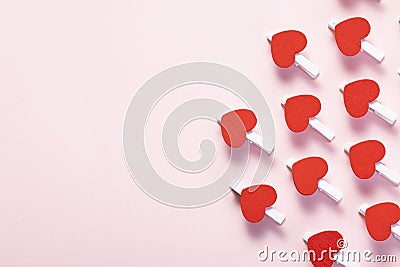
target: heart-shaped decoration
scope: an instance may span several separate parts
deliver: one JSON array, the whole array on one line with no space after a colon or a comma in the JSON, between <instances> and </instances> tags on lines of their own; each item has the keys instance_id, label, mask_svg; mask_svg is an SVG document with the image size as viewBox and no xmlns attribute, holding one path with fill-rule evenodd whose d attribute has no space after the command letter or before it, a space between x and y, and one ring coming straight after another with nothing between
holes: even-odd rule
<instances>
[{"instance_id":1,"label":"heart-shaped decoration","mask_svg":"<svg viewBox=\"0 0 400 267\"><path fill-rule=\"evenodd\" d=\"M363 79L347 84L344 88L343 94L345 107L347 111L352 117L357 118L364 117L362 116L366 115L369 109L369 102L373 101L379 96L380 90L379 85L375 81L367 79Z\"/></svg>"},{"instance_id":2,"label":"heart-shaped decoration","mask_svg":"<svg viewBox=\"0 0 400 267\"><path fill-rule=\"evenodd\" d=\"M249 222L255 223L260 221L264 218L265 214L265 208L272 206L275 202L277 198L277 194L274 188L268 185L256 185L258 186L253 186L243 189L241 193L240 200L241 209L244 216Z\"/></svg>"},{"instance_id":3,"label":"heart-shaped decoration","mask_svg":"<svg viewBox=\"0 0 400 267\"><path fill-rule=\"evenodd\" d=\"M255 127L257 123L257 119L255 115L251 110L245 109L241 109L237 110L231 111L225 114L221 118L221 130L223 138L226 144L231 147L235 148L239 147L243 145L246 139L246 132L250 131Z\"/></svg>"},{"instance_id":4,"label":"heart-shaped decoration","mask_svg":"<svg viewBox=\"0 0 400 267\"><path fill-rule=\"evenodd\" d=\"M301 32L293 30L284 31L273 35L271 42L271 49L272 57L276 65L282 68L287 68L291 66L295 61L295 54L304 50L307 44L307 40L305 35Z\"/></svg>"},{"instance_id":5,"label":"heart-shaped decoration","mask_svg":"<svg viewBox=\"0 0 400 267\"><path fill-rule=\"evenodd\" d=\"M359 53L361 49L361 40L367 37L370 32L371 28L369 23L366 19L359 17L354 17L356 18L351 18L339 23L335 27L335 37L337 45L339 49L344 55L349 56L353 56Z\"/></svg>"},{"instance_id":6,"label":"heart-shaped decoration","mask_svg":"<svg viewBox=\"0 0 400 267\"><path fill-rule=\"evenodd\" d=\"M376 140L367 140L352 146L349 151L349 155L351 167L354 173L358 178L362 179L366 179L371 178L374 174L376 170L376 163L382 160L385 154L385 149L384 145L380 142Z\"/></svg>"},{"instance_id":7,"label":"heart-shaped decoration","mask_svg":"<svg viewBox=\"0 0 400 267\"><path fill-rule=\"evenodd\" d=\"M304 131L308 127L310 118L315 116L319 113L321 109L321 105L320 101L317 97L310 95L299 95L290 98L286 100L284 111L285 115L285 119L288 127L291 131L298 133Z\"/></svg>"},{"instance_id":8,"label":"heart-shaped decoration","mask_svg":"<svg viewBox=\"0 0 400 267\"><path fill-rule=\"evenodd\" d=\"M400 209L398 205L394 203L388 202L381 203L370 207L366 210L365 216L367 229L370 235L374 240L379 241L383 241L389 238L391 234L391 225L397 223L400 219Z\"/></svg>"},{"instance_id":9,"label":"heart-shaped decoration","mask_svg":"<svg viewBox=\"0 0 400 267\"><path fill-rule=\"evenodd\" d=\"M310 252L310 257L312 264L316 267L328 267L333 265L334 260L334 254L340 251L341 247L339 247L341 242L343 242L343 236L339 232L335 231L326 231L318 233L312 236L308 239L308 249Z\"/></svg>"},{"instance_id":10,"label":"heart-shaped decoration","mask_svg":"<svg viewBox=\"0 0 400 267\"><path fill-rule=\"evenodd\" d=\"M306 195L311 195L317 190L318 186L318 180L324 177L328 170L328 164L323 158L319 157L309 157L300 160L293 164L292 169L292 173L293 179L295 186L299 193Z\"/></svg>"}]
</instances>

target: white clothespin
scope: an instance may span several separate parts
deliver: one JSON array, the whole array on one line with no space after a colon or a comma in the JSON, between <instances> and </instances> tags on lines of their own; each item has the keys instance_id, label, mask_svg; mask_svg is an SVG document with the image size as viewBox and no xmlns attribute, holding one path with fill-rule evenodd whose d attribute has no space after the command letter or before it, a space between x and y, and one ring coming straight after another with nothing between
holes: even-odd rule
<instances>
[{"instance_id":1,"label":"white clothespin","mask_svg":"<svg viewBox=\"0 0 400 267\"><path fill-rule=\"evenodd\" d=\"M272 153L273 149L273 147L269 147L264 144L263 141L263 137L253 131L250 131L246 133L246 139L250 144L254 144L255 145L261 149L268 153Z\"/></svg>"},{"instance_id":2,"label":"white clothespin","mask_svg":"<svg viewBox=\"0 0 400 267\"><path fill-rule=\"evenodd\" d=\"M346 257L343 250L341 249L336 253L334 254L334 258L336 263L343 266L348 267L359 267L360 265L359 263L354 261L350 261L350 257ZM303 236L303 241L306 243L308 243L309 238L313 236L314 235L310 232L306 232ZM320 257L322 255L317 255L317 257Z\"/></svg>"},{"instance_id":3,"label":"white clothespin","mask_svg":"<svg viewBox=\"0 0 400 267\"><path fill-rule=\"evenodd\" d=\"M255 145L266 152L270 154L273 150L274 148L272 143L272 145L268 144L265 144L263 141L263 137L251 130L251 131L246 132L246 139L250 144L254 144ZM224 115L221 115L217 120L220 125L221 122L221 117Z\"/></svg>"},{"instance_id":4,"label":"white clothespin","mask_svg":"<svg viewBox=\"0 0 400 267\"><path fill-rule=\"evenodd\" d=\"M296 53L295 56L295 60L294 65L299 67L309 75L310 77L315 78L319 75L320 69L319 71L319 67L314 64L304 56L300 53ZM269 34L268 33L267 38L270 43L274 34Z\"/></svg>"},{"instance_id":5,"label":"white clothespin","mask_svg":"<svg viewBox=\"0 0 400 267\"><path fill-rule=\"evenodd\" d=\"M398 223L391 225L391 230L392 234L396 239L400 240L400 224ZM358 211L361 215L365 217L366 211L366 210L371 206L366 203L365 203L361 205Z\"/></svg>"},{"instance_id":6,"label":"white clothespin","mask_svg":"<svg viewBox=\"0 0 400 267\"><path fill-rule=\"evenodd\" d=\"M375 59L379 62L382 62L383 58L384 60L385 55L383 51L374 46L370 43L364 39L362 39L361 42L361 51L359 52L365 52L369 55ZM329 30L330 28L333 32L335 30L335 26L339 23L339 21L335 19L332 19L328 24Z\"/></svg>"},{"instance_id":7,"label":"white clothespin","mask_svg":"<svg viewBox=\"0 0 400 267\"><path fill-rule=\"evenodd\" d=\"M373 101L369 102L369 111L375 114L384 120L388 123L392 125L396 122L398 115L394 112L380 103L377 99ZM347 84L347 82L345 82L340 85L339 89L343 94L344 90L344 89Z\"/></svg>"},{"instance_id":8,"label":"white clothespin","mask_svg":"<svg viewBox=\"0 0 400 267\"><path fill-rule=\"evenodd\" d=\"M318 189L329 197L337 203L338 203L342 200L343 196L343 193L331 185L323 179L319 179L318 182ZM292 159L289 159L286 165L289 170L292 170L292 166L296 163L296 160Z\"/></svg>"},{"instance_id":9,"label":"white clothespin","mask_svg":"<svg viewBox=\"0 0 400 267\"><path fill-rule=\"evenodd\" d=\"M381 162L377 162L375 165L376 167L376 171L377 173L385 178L392 183L397 186L400 184L400 176L392 170L387 167L386 165ZM348 155L350 151L350 149L352 145L348 144L349 145L345 146L344 150Z\"/></svg>"},{"instance_id":10,"label":"white clothespin","mask_svg":"<svg viewBox=\"0 0 400 267\"><path fill-rule=\"evenodd\" d=\"M272 207L267 207L265 210L265 215L273 220L280 225L285 221L286 217L285 215L279 212L279 211ZM248 188L245 186L235 181L230 184L230 188L238 194L241 195L241 193L243 189Z\"/></svg>"},{"instance_id":11,"label":"white clothespin","mask_svg":"<svg viewBox=\"0 0 400 267\"><path fill-rule=\"evenodd\" d=\"M315 117L313 117L309 119L309 126L310 126L318 132L328 140L331 141L334 139L335 135L335 133L324 124ZM281 101L283 108L285 107L286 101L289 98L285 96Z\"/></svg>"}]
</instances>

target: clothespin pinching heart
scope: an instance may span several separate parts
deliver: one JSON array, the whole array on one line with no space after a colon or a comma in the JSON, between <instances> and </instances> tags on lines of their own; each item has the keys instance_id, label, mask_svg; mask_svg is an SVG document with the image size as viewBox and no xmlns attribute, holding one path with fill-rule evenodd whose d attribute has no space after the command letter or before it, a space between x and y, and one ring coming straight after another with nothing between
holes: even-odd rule
<instances>
[{"instance_id":1,"label":"clothespin pinching heart","mask_svg":"<svg viewBox=\"0 0 400 267\"><path fill-rule=\"evenodd\" d=\"M303 241L307 244L311 261L314 266L332 266L334 262L340 265L347 267L358 267L361 265L355 260L348 256L344 251L348 244L347 242L339 232L331 230L332 231L325 231L314 234L310 232L306 232L303 236Z\"/></svg>"},{"instance_id":2,"label":"clothespin pinching heart","mask_svg":"<svg viewBox=\"0 0 400 267\"><path fill-rule=\"evenodd\" d=\"M354 17L340 22L336 19L332 19L328 24L329 29L334 31L336 43L339 49L344 55L349 56L354 56L361 52L365 52L379 62L380 62L385 58L384 52L374 46L365 39L369 34L371 28L369 22L364 18L358 17Z\"/></svg>"},{"instance_id":3,"label":"clothespin pinching heart","mask_svg":"<svg viewBox=\"0 0 400 267\"><path fill-rule=\"evenodd\" d=\"M376 172L385 178L396 186L400 185L400 176L381 162L386 152L385 146L379 141L375 140L365 140L367 141L360 142L354 145L348 145L343 149L349 156L351 168L356 176L361 179L367 179L371 178L374 174Z\"/></svg>"},{"instance_id":4,"label":"clothespin pinching heart","mask_svg":"<svg viewBox=\"0 0 400 267\"><path fill-rule=\"evenodd\" d=\"M385 121L392 125L396 122L397 118L397 114L388 108L383 105L377 100L376 100L379 95L380 91L380 87L375 81L368 79L363 79L348 83L344 82L339 86L339 90L343 93L345 107L347 112L354 118L358 118L362 117L368 113L368 111L374 113Z\"/></svg>"},{"instance_id":5,"label":"clothespin pinching heart","mask_svg":"<svg viewBox=\"0 0 400 267\"><path fill-rule=\"evenodd\" d=\"M335 138L335 133L319 120L316 117L319 113L321 109L321 104L320 100L316 97L312 95L297 95L299 96L287 97L281 100L282 107L284 108L285 118L288 128L292 131L297 133L302 132L307 129L308 126L310 126L318 132L328 140L331 141Z\"/></svg>"},{"instance_id":6,"label":"clothespin pinching heart","mask_svg":"<svg viewBox=\"0 0 400 267\"><path fill-rule=\"evenodd\" d=\"M307 44L307 38L302 32L294 30L287 30L289 31L284 31L274 34L268 34L267 39L271 45L271 51L273 60L276 65L282 68L287 68L293 65L300 67L304 71L312 78L316 78L319 74L319 68L304 56L300 52L304 50Z\"/></svg>"},{"instance_id":7,"label":"clothespin pinching heart","mask_svg":"<svg viewBox=\"0 0 400 267\"><path fill-rule=\"evenodd\" d=\"M287 217L272 206L275 202L277 198L276 192L274 188L268 185L256 185L249 187L247 187L235 181L236 182L232 182L230 186L233 191L240 195L240 199L241 209L244 216L247 220L254 223L262 220L265 215L273 220L281 226Z\"/></svg>"},{"instance_id":8,"label":"clothespin pinching heart","mask_svg":"<svg viewBox=\"0 0 400 267\"><path fill-rule=\"evenodd\" d=\"M251 144L253 144L268 153L272 153L274 146L271 142L265 142L262 136L253 131L257 124L257 120L256 116L253 111L246 109L237 109L224 114L217 119L217 120L221 126L221 132L225 142L229 147L237 148L243 145L246 140Z\"/></svg>"},{"instance_id":9,"label":"clothespin pinching heart","mask_svg":"<svg viewBox=\"0 0 400 267\"><path fill-rule=\"evenodd\" d=\"M297 161L291 158L286 164L288 169L292 171L293 180L296 188L298 192L304 195L310 195L315 193L317 189L318 189L329 197L337 203L341 201L343 197L343 193L331 185L324 179L322 179L326 174L328 170L328 165L326 161L322 158L318 157L309 157Z\"/></svg>"},{"instance_id":10,"label":"clothespin pinching heart","mask_svg":"<svg viewBox=\"0 0 400 267\"><path fill-rule=\"evenodd\" d=\"M379 241L383 241L387 239L392 235L398 240L400 240L400 226L399 222L400 218L400 209L398 205L394 203L390 202L385 202L372 205L365 203L361 205L358 211L361 215L365 217L367 230L370 235L374 240Z\"/></svg>"}]
</instances>

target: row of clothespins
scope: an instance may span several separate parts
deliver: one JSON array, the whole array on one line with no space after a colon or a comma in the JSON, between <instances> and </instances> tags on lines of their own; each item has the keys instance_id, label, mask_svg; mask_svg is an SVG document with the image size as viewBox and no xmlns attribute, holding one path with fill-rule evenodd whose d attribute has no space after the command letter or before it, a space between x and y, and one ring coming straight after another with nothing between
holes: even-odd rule
<instances>
[{"instance_id":1,"label":"row of clothespins","mask_svg":"<svg viewBox=\"0 0 400 267\"><path fill-rule=\"evenodd\" d=\"M354 56L361 52L365 52L379 62L382 62L385 56L384 52L380 49L376 47L365 39L369 34L371 29L370 23L364 18L360 17L353 17L340 22L334 18L328 23L328 27L334 32L336 43L341 53L347 56ZM271 45L272 56L275 64L282 68L287 68L293 65L298 66L313 78L316 78L320 72L319 67L314 64L303 55L300 52L304 50L307 44L307 38L302 32L295 30L288 30L268 35L267 38ZM400 69L398 71L400 75Z\"/></svg>"},{"instance_id":2,"label":"row of clothespins","mask_svg":"<svg viewBox=\"0 0 400 267\"><path fill-rule=\"evenodd\" d=\"M298 192L304 195L313 195L318 189L338 203L343 199L343 193L327 182L324 178L328 171L328 164L322 157L309 157L298 160L291 159L285 164L291 170L294 184ZM400 176L390 169L381 161L385 155L386 151L385 147L379 140L366 140L353 145L346 146L344 150L349 156L351 168L356 176L361 179L370 179L376 172L386 178L396 186L400 185ZM255 144L269 154L273 151L264 147L262 137L253 131L257 123L257 117L251 110L245 109L241 109L228 112L219 118L223 139L228 146L235 148L242 146L247 141L251 144ZM258 192L259 196L264 195L264 199L272 205L276 200L276 193L274 188L263 184L264 192ZM250 199L254 198L250 189L244 197L249 204L250 209L257 209L257 205L264 205L263 201L259 202L261 197L256 197L254 202ZM266 214L273 218L279 223L283 223L285 217L274 209L266 209ZM257 211L257 216L245 216L249 221L254 222L261 220L264 215ZM241 194L245 186L234 183L230 187L236 192ZM285 111L291 103L289 98L285 106ZM260 186L252 187L254 191L259 190ZM309 102L302 102L308 106L313 104Z\"/></svg>"},{"instance_id":3,"label":"row of clothespins","mask_svg":"<svg viewBox=\"0 0 400 267\"><path fill-rule=\"evenodd\" d=\"M381 162L386 152L385 146L379 140L366 140L353 145L347 145L344 150L349 156L351 168L356 176L361 179L368 179L372 177L375 172L381 175L397 186L400 184L400 176ZM289 98L283 101L285 112L285 120L289 129L297 133L304 131L310 126L318 131L329 140L332 140L335 136L333 132L315 117L319 112L321 106L318 98L311 95L301 95ZM341 192L328 184L325 180L321 180L327 173L327 164L325 160L321 158L311 157L299 161L289 160L286 166L292 170L294 182L299 192L305 195L313 194L317 188L317 179L318 181L318 188L339 203L343 196ZM263 145L263 137L253 131L257 123L256 115L250 110L246 109L241 109L228 112L219 119L221 126L222 135L225 142L228 146L235 148L242 146L246 140L252 144L254 144L268 153L273 151ZM303 189L298 185L302 183L310 183L316 188L310 193L306 193L308 189ZM296 173L302 173L297 176Z\"/></svg>"},{"instance_id":4,"label":"row of clothespins","mask_svg":"<svg viewBox=\"0 0 400 267\"><path fill-rule=\"evenodd\" d=\"M343 94L345 108L349 115L355 118L364 117L368 112L372 112L392 125L397 121L397 114L380 103L377 99L380 92L379 86L374 80L364 79L348 83L344 83L338 87ZM290 159L287 163L287 168L291 171L294 184L298 192L303 195L312 195L318 190L324 193L337 203L343 199L343 193L327 182L324 178L328 171L328 164L322 157L308 157L298 160ZM361 179L369 179L377 172L398 187L400 183L400 176L386 166L381 162L386 152L384 145L379 140L368 140L347 146L343 149L349 156L351 168L356 176ZM286 124L290 130L296 133L303 132L310 126L331 142L335 136L333 131L316 118L321 109L321 102L316 96L304 94L285 98L281 100L284 111ZM240 204L243 215L249 222L260 222L266 215L281 225L287 217L272 206L277 200L277 192L272 186L263 184L247 187L238 182L232 182L231 189L240 195ZM385 54L366 40L371 28L367 20L360 17L355 17L339 22L333 19L329 23L329 27L335 34L335 40L340 51L347 56L353 56L361 52L365 52L381 63ZM304 34L298 31L289 30L267 36L271 46L272 57L276 65L283 68L287 68L293 65L298 66L313 78L317 77L320 69L300 53L307 46L307 40ZM253 130L257 123L256 115L250 110L242 109L228 112L218 119L224 141L229 147L236 148L242 146L246 141L257 146L268 153L272 152L273 148L265 146L262 137ZM386 240L391 234L400 240L400 208L396 203L384 202L373 205L363 204L359 209L359 213L365 216L367 230L373 239L379 241ZM329 236L341 237L340 233L333 231L326 231L315 235L306 234L304 239L309 245L316 235L326 241ZM336 262L345 266L351 266L349 262L337 260ZM328 262L328 267L333 263Z\"/></svg>"}]
</instances>

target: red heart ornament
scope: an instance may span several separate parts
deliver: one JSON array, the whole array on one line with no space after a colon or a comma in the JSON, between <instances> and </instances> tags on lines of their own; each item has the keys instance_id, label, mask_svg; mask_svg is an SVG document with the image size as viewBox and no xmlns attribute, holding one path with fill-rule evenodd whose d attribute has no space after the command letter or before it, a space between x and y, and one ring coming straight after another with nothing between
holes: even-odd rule
<instances>
[{"instance_id":1,"label":"red heart ornament","mask_svg":"<svg viewBox=\"0 0 400 267\"><path fill-rule=\"evenodd\" d=\"M383 241L389 238L391 234L391 225L397 223L400 219L400 209L398 205L394 203L388 202L381 203L370 207L366 210L365 216L367 229L370 235L374 240L379 241Z\"/></svg>"},{"instance_id":2,"label":"red heart ornament","mask_svg":"<svg viewBox=\"0 0 400 267\"><path fill-rule=\"evenodd\" d=\"M226 144L231 147L235 148L239 147L243 145L246 139L246 133L254 128L257 123L257 119L255 115L251 110L245 109L240 109L238 110L231 111L225 114L221 118L221 130L223 138Z\"/></svg>"},{"instance_id":3,"label":"red heart ornament","mask_svg":"<svg viewBox=\"0 0 400 267\"><path fill-rule=\"evenodd\" d=\"M361 49L361 40L367 37L370 32L371 28L369 23L366 19L359 17L354 17L356 18L351 18L339 23L335 27L335 32L334 30L336 42L339 49L344 55L349 56L353 56L359 53Z\"/></svg>"},{"instance_id":4,"label":"red heart ornament","mask_svg":"<svg viewBox=\"0 0 400 267\"><path fill-rule=\"evenodd\" d=\"M379 96L380 90L379 85L375 81L367 79L363 79L347 84L344 88L343 94L345 107L347 111L352 117L357 118L364 117L362 116L366 115L369 109L369 102L373 101Z\"/></svg>"},{"instance_id":5,"label":"red heart ornament","mask_svg":"<svg viewBox=\"0 0 400 267\"><path fill-rule=\"evenodd\" d=\"M317 190L318 186L318 180L324 177L328 170L328 164L323 158L319 157L309 157L300 160L293 164L292 169L292 173L293 179L295 186L299 193L306 195L311 195Z\"/></svg>"},{"instance_id":6,"label":"red heart ornament","mask_svg":"<svg viewBox=\"0 0 400 267\"><path fill-rule=\"evenodd\" d=\"M242 190L240 198L240 203L242 212L245 218L250 222L255 223L260 221L264 218L265 214L265 209L270 206L274 204L277 198L277 194L274 188L268 185L256 185L258 186L253 186Z\"/></svg>"},{"instance_id":7,"label":"red heart ornament","mask_svg":"<svg viewBox=\"0 0 400 267\"><path fill-rule=\"evenodd\" d=\"M376 163L382 160L385 154L385 149L384 145L380 142L376 140L367 140L354 145L350 148L349 153L351 167L354 173L358 178L362 179L366 179L371 178L374 174L376 170Z\"/></svg>"},{"instance_id":8,"label":"red heart ornament","mask_svg":"<svg viewBox=\"0 0 400 267\"><path fill-rule=\"evenodd\" d=\"M285 115L285 119L288 127L291 131L298 133L304 131L308 127L310 118L315 116L319 113L321 109L321 105L320 101L317 97L310 95L299 95L290 98L286 100L284 111Z\"/></svg>"},{"instance_id":9,"label":"red heart ornament","mask_svg":"<svg viewBox=\"0 0 400 267\"><path fill-rule=\"evenodd\" d=\"M295 54L304 50L307 44L307 40L305 35L301 32L293 30L284 31L273 35L271 42L271 49L272 57L276 65L282 68L287 68L294 64L295 58Z\"/></svg>"},{"instance_id":10,"label":"red heart ornament","mask_svg":"<svg viewBox=\"0 0 400 267\"><path fill-rule=\"evenodd\" d=\"M339 243L343 240L343 236L339 232L335 231L326 231L318 233L312 236L308 239L308 249L310 252L310 256L312 264L316 267L328 267L333 265L334 259L334 254L340 251L341 247L339 247Z\"/></svg>"}]
</instances>

